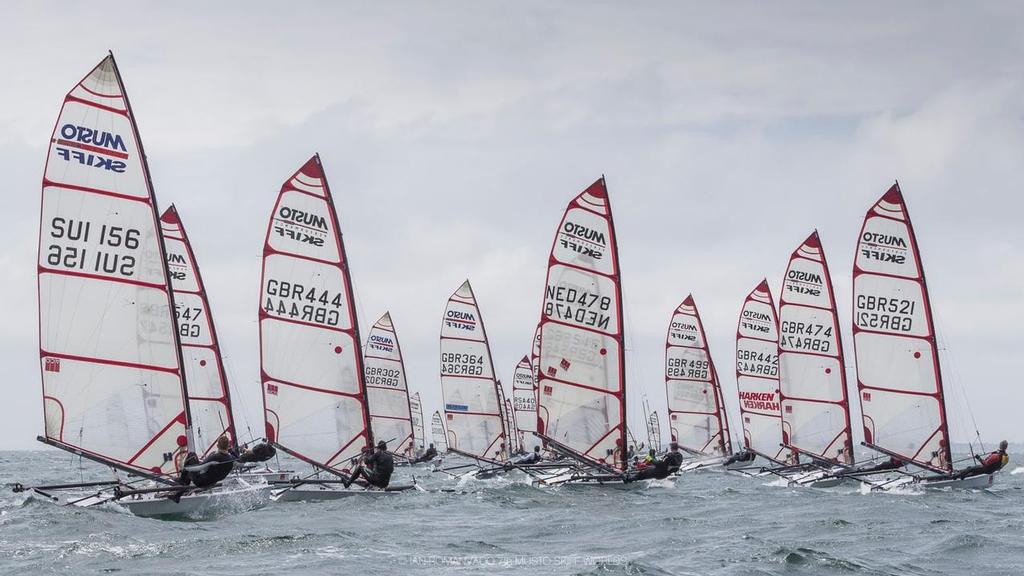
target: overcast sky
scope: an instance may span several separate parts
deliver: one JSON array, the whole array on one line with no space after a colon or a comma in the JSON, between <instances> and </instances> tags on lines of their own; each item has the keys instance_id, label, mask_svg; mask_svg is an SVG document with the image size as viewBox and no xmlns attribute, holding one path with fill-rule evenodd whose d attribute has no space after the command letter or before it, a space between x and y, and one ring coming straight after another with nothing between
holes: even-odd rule
<instances>
[{"instance_id":1,"label":"overcast sky","mask_svg":"<svg viewBox=\"0 0 1024 576\"><path fill-rule=\"evenodd\" d=\"M790 252L815 228L820 231L839 299L851 382L855 382L850 334L850 274L856 236L867 208L898 178L918 234L940 336L955 441L972 437L971 408L986 441L1022 440L1021 327L1024 323L1024 3L714 3L464 2L417 3L259 3L135 3L112 10L81 3L29 2L5 6L0 31L0 58L6 79L0 98L0 170L5 176L0 267L3 271L0 363L3 367L0 449L35 448L42 429L35 276L40 185L46 147L63 95L111 49L116 54L145 144L161 209L175 202L195 247L228 361L239 419L261 433L257 319L261 246L279 185L313 153L320 152L337 202L351 266L363 332L387 309L397 326L412 389L422 391L428 415L440 407L438 335L446 299L468 277L477 295L499 372L509 384L516 361L528 351L542 301L547 253L566 202L604 173L615 216L624 279L630 421L642 435L641 397L664 413L663 343L671 311L691 291L700 309L737 428L733 335L743 297L766 275L776 297Z\"/></svg>"}]
</instances>

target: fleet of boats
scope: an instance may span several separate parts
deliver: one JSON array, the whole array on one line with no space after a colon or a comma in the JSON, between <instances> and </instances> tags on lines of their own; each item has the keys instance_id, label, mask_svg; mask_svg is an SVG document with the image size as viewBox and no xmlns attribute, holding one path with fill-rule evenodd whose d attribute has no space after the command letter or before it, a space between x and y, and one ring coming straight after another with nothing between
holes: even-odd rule
<instances>
[{"instance_id":1,"label":"fleet of boats","mask_svg":"<svg viewBox=\"0 0 1024 576\"><path fill-rule=\"evenodd\" d=\"M52 137L43 178L38 273L44 442L114 470L111 481L29 487L39 494L81 507L116 502L142 516L186 514L227 501L323 500L417 489L415 482L382 490L346 483L359 454L382 439L401 464L413 464L429 445L470 463L433 470L461 478L523 473L537 486L597 486L627 484L645 447L662 453L660 416L643 401L647 439L638 446L627 425L627 380L621 272L609 192L603 176L570 200L556 229L548 260L543 302L531 349L516 365L508 398L495 370L479 303L468 279L451 295L443 312L439 341L443 411L433 413L427 439L420 393L411 394L395 323L385 312L362 338L337 208L319 155L312 156L283 183L273 205L264 242L259 306L260 364L266 443L313 467L307 477L271 467L241 444L211 307L182 218L173 205L160 215L141 140L120 74L111 54L66 94ZM689 294L672 312L666 337L664 372L669 436L688 456L676 475L711 468L782 480L786 485L828 488L852 481L865 488L926 487L987 488L993 474L955 475L932 313L920 253L901 190L895 184L868 210L858 242L853 272L853 341L865 450L901 464L881 470L856 461L840 319L822 242L816 230L790 255L777 308L766 278L743 301L736 331L736 380L743 437L733 440L724 391L695 301ZM210 455L221 436L231 440L235 471L209 487L180 484L187 454ZM543 447L543 462L531 453Z\"/></svg>"}]
</instances>

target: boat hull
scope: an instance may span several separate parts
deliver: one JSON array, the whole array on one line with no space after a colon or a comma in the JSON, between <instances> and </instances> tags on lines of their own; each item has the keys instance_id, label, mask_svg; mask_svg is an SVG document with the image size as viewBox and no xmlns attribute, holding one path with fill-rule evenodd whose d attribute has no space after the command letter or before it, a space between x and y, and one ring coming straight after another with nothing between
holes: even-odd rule
<instances>
[{"instance_id":1,"label":"boat hull","mask_svg":"<svg viewBox=\"0 0 1024 576\"><path fill-rule=\"evenodd\" d=\"M386 490L370 489L355 486L348 488L338 486L308 485L295 488L286 488L273 491L270 498L275 502L329 501L352 497L367 497L394 496L417 487L413 484L407 485L398 485L390 487Z\"/></svg>"}]
</instances>

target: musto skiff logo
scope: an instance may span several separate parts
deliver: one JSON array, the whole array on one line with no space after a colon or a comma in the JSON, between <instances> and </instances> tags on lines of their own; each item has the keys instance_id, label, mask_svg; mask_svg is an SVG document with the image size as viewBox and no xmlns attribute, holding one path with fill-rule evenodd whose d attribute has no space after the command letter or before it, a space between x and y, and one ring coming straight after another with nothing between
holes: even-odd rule
<instances>
[{"instance_id":1,"label":"musto skiff logo","mask_svg":"<svg viewBox=\"0 0 1024 576\"><path fill-rule=\"evenodd\" d=\"M605 232L591 229L586 226L566 220L558 234L558 243L564 248L600 261L604 256L607 247Z\"/></svg>"},{"instance_id":2,"label":"musto skiff logo","mask_svg":"<svg viewBox=\"0 0 1024 576\"><path fill-rule=\"evenodd\" d=\"M802 295L817 297L821 295L823 283L822 276L816 273L797 270L789 270L787 274L787 279L784 283L786 291Z\"/></svg>"},{"instance_id":3,"label":"musto skiff logo","mask_svg":"<svg viewBox=\"0 0 1024 576\"><path fill-rule=\"evenodd\" d=\"M906 255L908 248L908 242L904 237L897 235L864 232L861 239L860 252L865 259L875 260L887 263L902 264L906 263Z\"/></svg>"},{"instance_id":4,"label":"musto skiff logo","mask_svg":"<svg viewBox=\"0 0 1024 576\"><path fill-rule=\"evenodd\" d=\"M62 160L118 173L123 173L127 167L125 161L129 156L122 136L115 134L69 123L62 126L59 131L59 138L55 138L51 141L56 144L56 152Z\"/></svg>"},{"instance_id":5,"label":"musto skiff logo","mask_svg":"<svg viewBox=\"0 0 1024 576\"><path fill-rule=\"evenodd\" d=\"M452 328L470 331L475 331L477 322L474 313L456 310L446 310L445 325Z\"/></svg>"},{"instance_id":6,"label":"musto skiff logo","mask_svg":"<svg viewBox=\"0 0 1024 576\"><path fill-rule=\"evenodd\" d=\"M327 219L321 215L281 205L274 217L273 231L279 236L318 247L323 247L329 231Z\"/></svg>"}]
</instances>

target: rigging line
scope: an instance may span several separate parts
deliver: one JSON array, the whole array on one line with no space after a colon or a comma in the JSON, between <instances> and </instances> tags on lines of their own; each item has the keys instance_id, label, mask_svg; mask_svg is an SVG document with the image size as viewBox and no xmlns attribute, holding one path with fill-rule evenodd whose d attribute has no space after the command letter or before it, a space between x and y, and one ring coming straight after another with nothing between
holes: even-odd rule
<instances>
[{"instance_id":1,"label":"rigging line","mask_svg":"<svg viewBox=\"0 0 1024 576\"><path fill-rule=\"evenodd\" d=\"M959 364L951 350L951 345L940 316L933 311L933 322L936 333L936 350L945 352L944 356L950 369L954 387L961 397L972 425L979 448L984 452L984 447L976 420L961 375ZM968 444L972 454L974 456L973 440ZM940 335L944 346L939 348L938 342ZM963 418L963 414L958 414L958 420Z\"/></svg>"},{"instance_id":2,"label":"rigging line","mask_svg":"<svg viewBox=\"0 0 1024 576\"><path fill-rule=\"evenodd\" d=\"M241 405L243 423L249 436L248 440L251 441L255 439L250 424L248 409L244 398L245 394L231 394L232 404L237 403ZM230 355L224 354L222 348L221 353L221 358L228 377L228 381L227 385L230 386L230 382L238 382ZM237 419L238 413L237 409L232 413ZM262 391L262 382L258 386ZM238 434L236 430L236 444Z\"/></svg>"}]
</instances>

